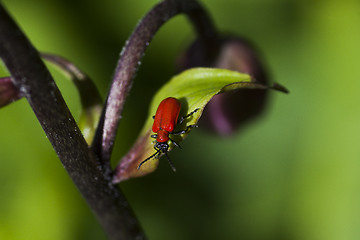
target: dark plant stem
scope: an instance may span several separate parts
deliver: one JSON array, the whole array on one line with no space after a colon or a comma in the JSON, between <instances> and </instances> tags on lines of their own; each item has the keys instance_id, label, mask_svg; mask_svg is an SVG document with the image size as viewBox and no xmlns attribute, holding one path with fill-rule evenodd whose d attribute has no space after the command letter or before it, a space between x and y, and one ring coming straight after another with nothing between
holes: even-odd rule
<instances>
[{"instance_id":1,"label":"dark plant stem","mask_svg":"<svg viewBox=\"0 0 360 240\"><path fill-rule=\"evenodd\" d=\"M196 0L165 0L154 7L141 21L131 35L121 53L115 72L114 76L99 125L92 147L101 160L104 166L108 166L110 159L116 135L119 122L123 109L126 98L131 87L133 78L143 56L147 46L155 34L162 25L172 17L180 13L185 13L193 25L199 37L202 41L206 48L211 49L217 42L217 34L212 22L208 15L201 5Z\"/></svg>"},{"instance_id":2,"label":"dark plant stem","mask_svg":"<svg viewBox=\"0 0 360 240\"><path fill-rule=\"evenodd\" d=\"M100 222L110 239L144 239L144 235L125 198L119 189L110 184L111 179L102 172L97 163L95 155L90 151L62 97L49 72L41 60L38 53L5 10L0 3L0 56L10 72L15 86L22 92L28 101L66 170Z\"/></svg>"}]
</instances>

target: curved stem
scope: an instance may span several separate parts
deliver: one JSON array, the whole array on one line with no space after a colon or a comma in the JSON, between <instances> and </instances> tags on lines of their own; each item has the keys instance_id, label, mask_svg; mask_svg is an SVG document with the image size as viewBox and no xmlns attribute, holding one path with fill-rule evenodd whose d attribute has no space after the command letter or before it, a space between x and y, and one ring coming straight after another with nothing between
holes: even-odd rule
<instances>
[{"instance_id":1,"label":"curved stem","mask_svg":"<svg viewBox=\"0 0 360 240\"><path fill-rule=\"evenodd\" d=\"M48 61L58 68L73 81L79 93L82 106L84 109L88 109L94 106L101 106L102 102L100 94L97 88L91 78L82 71L74 64L65 58L58 55L47 53L41 52L40 55L42 58Z\"/></svg>"},{"instance_id":2,"label":"curved stem","mask_svg":"<svg viewBox=\"0 0 360 240\"><path fill-rule=\"evenodd\" d=\"M125 198L118 188L111 184L111 179L102 172L97 163L95 155L90 151L62 97L49 72L40 58L38 53L0 3L0 56L11 74L14 84L27 99L44 130L48 138L68 173L79 190L89 205L106 232L111 239L141 239L145 238L143 233Z\"/></svg>"},{"instance_id":3,"label":"curved stem","mask_svg":"<svg viewBox=\"0 0 360 240\"><path fill-rule=\"evenodd\" d=\"M100 158L104 166L108 166L110 159L117 131L119 120L120 120L126 98L131 87L133 78L143 56L147 46L155 34L162 25L172 17L180 13L185 13L195 28L200 39L210 48L217 40L217 34L212 22L206 12L198 2L194 0L165 0L157 5L141 20L128 40L122 51L116 68L115 73L106 102L96 135L92 146L94 151Z\"/></svg>"}]
</instances>

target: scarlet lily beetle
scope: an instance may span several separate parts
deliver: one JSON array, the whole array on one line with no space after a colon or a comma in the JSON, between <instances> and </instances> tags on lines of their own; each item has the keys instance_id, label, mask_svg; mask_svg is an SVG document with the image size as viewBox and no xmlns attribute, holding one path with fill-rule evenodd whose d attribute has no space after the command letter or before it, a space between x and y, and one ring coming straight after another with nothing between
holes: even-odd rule
<instances>
[{"instance_id":1,"label":"scarlet lily beetle","mask_svg":"<svg viewBox=\"0 0 360 240\"><path fill-rule=\"evenodd\" d=\"M191 112L187 115L179 118L181 108L181 104L179 100L173 97L169 97L163 100L162 100L157 109L155 116L153 116L154 120L152 130L155 134L151 135L151 137L156 139L156 144L153 146L156 152L144 160L139 164L138 169L146 162L154 157L158 157L163 152L167 158L170 165L174 173L176 170L173 164L167 154L169 147L168 141L170 141L177 147L181 148L179 144L169 137L169 135L180 135L185 133L192 128L198 125L190 125L186 127L186 129L176 132L174 132L176 126L180 124L187 118L191 116L200 109L198 108Z\"/></svg>"}]
</instances>

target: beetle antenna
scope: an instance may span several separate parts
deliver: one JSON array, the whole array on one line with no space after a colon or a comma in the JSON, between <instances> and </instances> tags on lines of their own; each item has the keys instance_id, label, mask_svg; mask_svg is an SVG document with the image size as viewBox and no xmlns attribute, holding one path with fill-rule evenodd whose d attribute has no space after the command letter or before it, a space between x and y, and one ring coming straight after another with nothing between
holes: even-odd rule
<instances>
[{"instance_id":1,"label":"beetle antenna","mask_svg":"<svg viewBox=\"0 0 360 240\"><path fill-rule=\"evenodd\" d=\"M154 157L158 154L160 154L160 150L157 150L156 152L144 160L140 163L137 169L139 170L142 165L149 160Z\"/></svg>"},{"instance_id":2,"label":"beetle antenna","mask_svg":"<svg viewBox=\"0 0 360 240\"><path fill-rule=\"evenodd\" d=\"M169 163L170 167L172 168L173 172L176 172L176 168L174 166L172 162L167 154L167 152L165 152L165 154Z\"/></svg>"}]
</instances>

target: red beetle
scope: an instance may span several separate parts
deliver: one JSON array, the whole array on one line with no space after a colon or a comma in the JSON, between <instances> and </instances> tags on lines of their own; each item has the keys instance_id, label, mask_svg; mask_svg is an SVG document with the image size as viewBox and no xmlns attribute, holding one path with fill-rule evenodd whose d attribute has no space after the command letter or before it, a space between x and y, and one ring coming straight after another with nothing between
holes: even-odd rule
<instances>
[{"instance_id":1,"label":"red beetle","mask_svg":"<svg viewBox=\"0 0 360 240\"><path fill-rule=\"evenodd\" d=\"M177 171L176 170L170 159L167 154L169 147L168 141L170 140L175 146L181 148L179 144L169 137L169 135L178 135L186 133L190 129L198 125L190 125L186 127L186 129L176 132L174 132L175 127L183 122L187 118L191 116L200 109L198 108L193 111L187 115L179 118L179 114L181 109L181 104L179 100L173 97L169 97L163 100L162 100L157 109L155 116L153 116L154 122L152 127L152 131L157 134L151 135L151 137L156 139L156 143L153 148L157 151L149 157L144 160L139 164L138 169L147 161L154 157L158 157L161 153L165 154L171 167L173 171Z\"/></svg>"}]
</instances>

